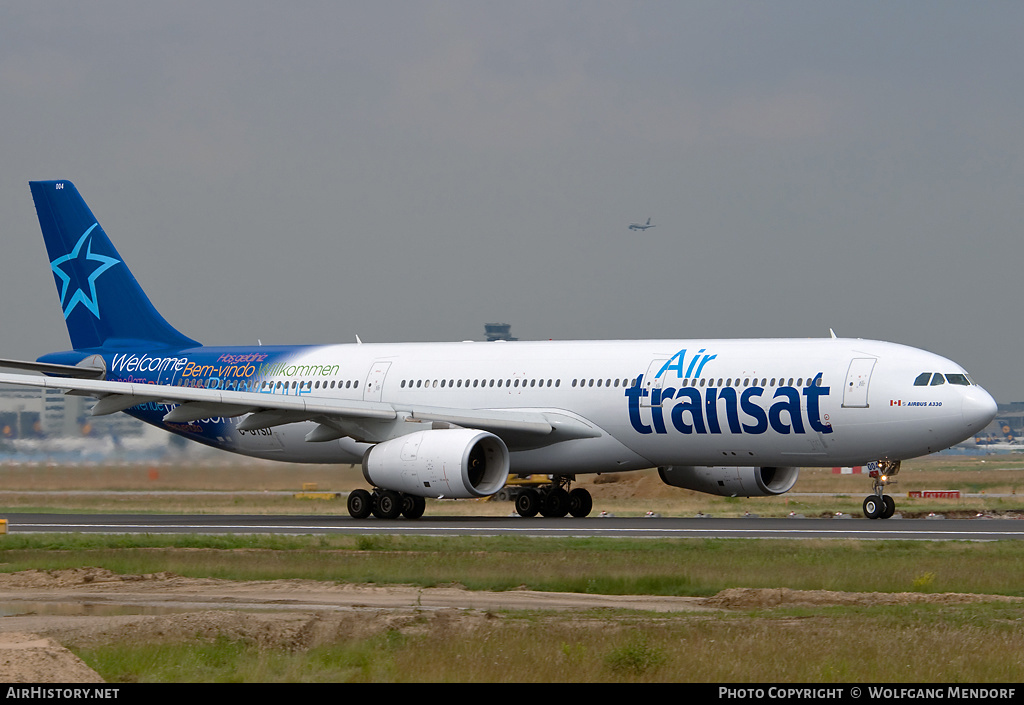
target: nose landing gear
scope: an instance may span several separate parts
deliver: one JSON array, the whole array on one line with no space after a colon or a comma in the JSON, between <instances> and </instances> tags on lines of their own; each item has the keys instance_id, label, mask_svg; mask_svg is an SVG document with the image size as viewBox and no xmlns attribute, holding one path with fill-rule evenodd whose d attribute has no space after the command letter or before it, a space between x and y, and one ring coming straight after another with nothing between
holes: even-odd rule
<instances>
[{"instance_id":1,"label":"nose landing gear","mask_svg":"<svg viewBox=\"0 0 1024 705\"><path fill-rule=\"evenodd\" d=\"M893 478L900 470L900 461L881 460L868 464L869 475L873 480L873 494L864 499L863 508L864 516L870 519L887 519L892 517L895 512L895 502L891 496L884 494L885 485L897 483Z\"/></svg>"}]
</instances>

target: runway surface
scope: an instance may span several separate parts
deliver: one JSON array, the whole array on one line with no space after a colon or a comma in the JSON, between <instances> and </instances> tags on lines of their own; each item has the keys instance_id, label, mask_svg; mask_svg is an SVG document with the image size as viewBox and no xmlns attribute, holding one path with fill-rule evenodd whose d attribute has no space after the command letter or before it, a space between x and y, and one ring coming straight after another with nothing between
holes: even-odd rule
<instances>
[{"instance_id":1,"label":"runway surface","mask_svg":"<svg viewBox=\"0 0 1024 705\"><path fill-rule=\"evenodd\" d=\"M426 517L412 521L402 519L389 521L375 519L357 520L347 517L276 515L188 515L7 513L8 533L65 532L102 533L317 534L460 536L608 537L629 538L743 538L913 540L1024 540L1024 521L1008 519L949 520L940 518L872 520L856 518L632 518L602 517L553 519L508 517Z\"/></svg>"}]
</instances>

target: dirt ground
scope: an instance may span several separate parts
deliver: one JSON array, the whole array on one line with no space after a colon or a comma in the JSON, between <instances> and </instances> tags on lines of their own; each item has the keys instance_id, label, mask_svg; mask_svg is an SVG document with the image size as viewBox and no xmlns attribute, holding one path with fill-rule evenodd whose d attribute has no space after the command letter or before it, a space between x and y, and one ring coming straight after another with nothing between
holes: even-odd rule
<instances>
[{"instance_id":1,"label":"dirt ground","mask_svg":"<svg viewBox=\"0 0 1024 705\"><path fill-rule=\"evenodd\" d=\"M97 568L0 574L0 674L0 683L101 683L101 678L64 647L140 642L184 641L222 636L250 641L265 647L302 650L335 640L339 636L368 636L387 629L415 629L425 617L465 631L498 617L499 610L570 610L608 608L670 612L690 612L798 605L905 604L919 602L950 604L983 601L1016 601L1020 598L958 594L879 594L779 589L729 589L709 598L542 593L533 591L489 592L468 591L457 586L432 588L350 585L303 580L241 582L211 579L190 579L171 574L119 575Z\"/></svg>"}]
</instances>

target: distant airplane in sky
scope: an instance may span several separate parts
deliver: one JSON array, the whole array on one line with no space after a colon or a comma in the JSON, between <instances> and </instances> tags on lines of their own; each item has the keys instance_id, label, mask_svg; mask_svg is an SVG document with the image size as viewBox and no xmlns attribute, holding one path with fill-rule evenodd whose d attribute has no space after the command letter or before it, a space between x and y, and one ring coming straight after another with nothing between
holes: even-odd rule
<instances>
[{"instance_id":1,"label":"distant airplane in sky","mask_svg":"<svg viewBox=\"0 0 1024 705\"><path fill-rule=\"evenodd\" d=\"M629 227L630 230L637 231L644 231L649 228L655 227L656 226L651 224L651 218L648 218L645 224L636 223L632 223Z\"/></svg>"},{"instance_id":2,"label":"distant airplane in sky","mask_svg":"<svg viewBox=\"0 0 1024 705\"><path fill-rule=\"evenodd\" d=\"M954 362L926 351L891 343L857 339L553 341L247 346L204 346L175 329L155 309L71 181L37 181L30 185L73 350L45 354L37 362L1 360L0 365L41 374L0 374L0 382L60 390L98 398L93 415L123 412L193 441L248 456L292 462L358 464L373 490L355 489L348 496L348 511L353 518L414 519L424 514L425 498L481 498L503 489L510 475L549 474L550 485L520 493L514 507L524 517L588 516L594 504L586 488L569 488L579 474L620 472L657 467L665 484L721 496L763 496L783 494L795 485L800 467L872 466L874 485L862 508L871 519L892 517L896 502L882 491L903 460L939 451L979 433L996 415L996 401ZM253 285L269 286L274 278L252 274Z\"/></svg>"}]
</instances>

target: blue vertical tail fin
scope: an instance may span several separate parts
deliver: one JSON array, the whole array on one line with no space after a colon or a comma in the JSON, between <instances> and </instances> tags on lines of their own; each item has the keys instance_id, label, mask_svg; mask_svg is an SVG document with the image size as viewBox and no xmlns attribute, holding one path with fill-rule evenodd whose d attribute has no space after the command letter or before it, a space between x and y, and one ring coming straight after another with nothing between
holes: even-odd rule
<instances>
[{"instance_id":1,"label":"blue vertical tail fin","mask_svg":"<svg viewBox=\"0 0 1024 705\"><path fill-rule=\"evenodd\" d=\"M198 342L183 335L169 324L154 307L114 247L71 181L32 181L30 186L61 302L62 310L74 349L79 350L154 347L180 348L198 346Z\"/></svg>"}]
</instances>

